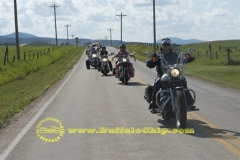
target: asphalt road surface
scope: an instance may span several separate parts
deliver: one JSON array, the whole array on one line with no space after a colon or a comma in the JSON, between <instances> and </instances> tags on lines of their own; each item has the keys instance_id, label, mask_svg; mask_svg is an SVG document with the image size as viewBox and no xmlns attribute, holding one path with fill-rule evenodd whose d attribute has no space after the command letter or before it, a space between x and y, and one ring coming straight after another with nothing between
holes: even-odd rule
<instances>
[{"instance_id":1,"label":"asphalt road surface","mask_svg":"<svg viewBox=\"0 0 240 160\"><path fill-rule=\"evenodd\" d=\"M135 77L131 79L127 86L121 84L111 73L106 77L95 69L86 70L85 61L88 56L84 55L68 74L25 110L14 117L11 123L0 129L0 159L15 160L39 160L46 159L57 160L78 159L90 160L97 159L102 160L111 159L157 159L171 159L188 160L192 159L209 160L207 159L229 160L240 159L240 92L213 84L191 77L187 77L188 87L196 91L196 105L201 111L188 113L188 121L187 128L190 128L192 133L176 133L174 120L165 121L160 117L149 112L148 108L148 104L143 97L146 84L152 84L156 76L156 70L147 68L145 64L139 61L135 62L132 60L135 70ZM116 49L108 47L108 51L117 53Z\"/></svg>"}]
</instances>

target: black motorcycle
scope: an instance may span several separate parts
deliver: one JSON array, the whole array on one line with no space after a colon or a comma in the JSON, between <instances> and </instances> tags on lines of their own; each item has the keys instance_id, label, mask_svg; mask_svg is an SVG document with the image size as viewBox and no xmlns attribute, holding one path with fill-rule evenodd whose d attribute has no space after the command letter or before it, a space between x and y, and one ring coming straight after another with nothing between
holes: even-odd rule
<instances>
[{"instance_id":1,"label":"black motorcycle","mask_svg":"<svg viewBox=\"0 0 240 160\"><path fill-rule=\"evenodd\" d=\"M106 75L107 77L107 75L110 71L110 69L108 57L107 55L103 55L101 59L101 71L105 77Z\"/></svg>"},{"instance_id":2,"label":"black motorcycle","mask_svg":"<svg viewBox=\"0 0 240 160\"><path fill-rule=\"evenodd\" d=\"M196 95L194 91L185 87L187 82L183 72L186 70L186 66L187 60L185 54L186 53L181 52L178 57L175 64L170 64L165 60L163 56L159 56L161 63L161 68L164 74L163 74L161 78L161 82L163 87L156 93L156 103L158 107L158 109L153 111L154 112L160 116L165 120L172 118L176 120L176 127L179 128L186 128L187 122L187 112L190 111L198 111L200 109L195 109L193 110L192 107L194 104L196 99ZM151 94L153 86L147 86L145 92L144 97L147 101L149 104L152 95ZM188 91L192 92L193 96L193 103L188 106L187 105L185 92Z\"/></svg>"},{"instance_id":3,"label":"black motorcycle","mask_svg":"<svg viewBox=\"0 0 240 160\"><path fill-rule=\"evenodd\" d=\"M93 53L90 57L89 55L89 59L86 61L86 65L87 69L90 69L90 66L94 67L96 70L98 66L98 64L100 60L97 53Z\"/></svg>"}]
</instances>

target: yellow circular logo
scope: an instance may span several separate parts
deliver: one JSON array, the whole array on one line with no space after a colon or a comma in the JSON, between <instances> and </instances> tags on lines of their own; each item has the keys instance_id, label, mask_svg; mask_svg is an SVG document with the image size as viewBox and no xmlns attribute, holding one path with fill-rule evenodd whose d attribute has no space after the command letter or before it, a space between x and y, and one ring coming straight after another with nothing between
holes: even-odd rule
<instances>
[{"instance_id":1,"label":"yellow circular logo","mask_svg":"<svg viewBox=\"0 0 240 160\"><path fill-rule=\"evenodd\" d=\"M54 118L44 118L46 119L42 119L37 125L36 129L36 133L39 138L45 142L57 142L63 137L64 133L64 127L63 125L58 119Z\"/></svg>"}]
</instances>

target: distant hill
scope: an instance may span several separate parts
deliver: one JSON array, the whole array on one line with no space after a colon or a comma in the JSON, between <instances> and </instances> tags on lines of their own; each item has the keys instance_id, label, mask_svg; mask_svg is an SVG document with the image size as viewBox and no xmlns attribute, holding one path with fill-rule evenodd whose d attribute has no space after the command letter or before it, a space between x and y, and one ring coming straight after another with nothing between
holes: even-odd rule
<instances>
[{"instance_id":1,"label":"distant hill","mask_svg":"<svg viewBox=\"0 0 240 160\"><path fill-rule=\"evenodd\" d=\"M192 39L186 40L174 37L168 37L171 41L172 43L181 44L189 44L203 42L205 41L194 39ZM158 42L156 43L161 43L161 39L160 39L156 41Z\"/></svg>"},{"instance_id":2,"label":"distant hill","mask_svg":"<svg viewBox=\"0 0 240 160\"><path fill-rule=\"evenodd\" d=\"M20 32L19 33L19 38L33 38L38 36L36 36L31 34ZM5 35L5 37L14 38L15 38L15 32L7 35Z\"/></svg>"},{"instance_id":3,"label":"distant hill","mask_svg":"<svg viewBox=\"0 0 240 160\"><path fill-rule=\"evenodd\" d=\"M20 44L27 44L36 42L41 41L39 42L44 42L50 44L55 45L55 38L42 37L38 37L34 35L26 33L20 32L19 33L19 38ZM9 44L15 44L15 33L12 33L4 36L0 36L0 45ZM185 40L179 38L173 37L168 37L170 38L172 43L181 44L187 44L203 42L205 41L195 39ZM100 39L88 39L80 38L79 41L79 43L88 43L89 41L93 42L95 41L99 41L104 45L109 45L111 44L110 40ZM58 38L58 45L64 44L67 43L67 39L64 39ZM120 40L112 40L112 45L115 46L119 46L120 44ZM70 44L74 44L76 43L75 40L71 39L69 39ZM137 42L128 42L124 41L122 42L127 44L131 43L139 43ZM161 43L161 39L160 38L157 42L157 43Z\"/></svg>"},{"instance_id":4,"label":"distant hill","mask_svg":"<svg viewBox=\"0 0 240 160\"><path fill-rule=\"evenodd\" d=\"M43 42L37 41L38 42L34 42L26 45L24 46L50 46L54 45L49 43Z\"/></svg>"}]
</instances>

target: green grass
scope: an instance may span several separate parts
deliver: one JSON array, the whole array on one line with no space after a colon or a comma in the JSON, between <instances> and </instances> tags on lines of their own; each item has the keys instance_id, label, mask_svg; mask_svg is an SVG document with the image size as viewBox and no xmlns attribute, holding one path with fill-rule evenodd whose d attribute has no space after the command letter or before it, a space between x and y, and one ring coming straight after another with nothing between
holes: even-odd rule
<instances>
[{"instance_id":1,"label":"green grass","mask_svg":"<svg viewBox=\"0 0 240 160\"><path fill-rule=\"evenodd\" d=\"M10 82L13 81L20 76L25 76L32 72L37 72L40 68L45 67L56 62L63 54L65 54L73 48L69 47L65 47L55 48L54 50L50 49L50 52L48 52L48 48L44 47L21 47L21 58L20 60L16 60L13 64L12 58L15 54L15 47L9 47L9 62L6 62L5 67L1 62L0 69L0 85L2 85ZM4 58L4 54L1 54L0 58L1 58L3 62ZM26 55L25 62L24 60L24 52L27 53ZM33 51L31 52L29 54L29 51ZM1 46L0 48L3 49ZM45 50L45 55L44 53Z\"/></svg>"},{"instance_id":2,"label":"green grass","mask_svg":"<svg viewBox=\"0 0 240 160\"><path fill-rule=\"evenodd\" d=\"M186 71L186 75L193 76L209 81L229 87L234 88L232 89L240 90L240 40L227 40L225 41L217 41L211 42L212 54L212 59L210 59L210 55L206 53L208 49L208 43L204 42L205 43L200 43L185 45L181 45L181 51L186 52L191 47L197 50L191 54L197 58L193 62L188 64L188 70ZM153 53L153 47L148 46L144 46L141 44L127 44L127 50L131 52L136 52L136 58L140 60L145 61L150 58L145 55L145 52L149 51ZM219 53L219 46L224 47L233 47L237 46L237 52L235 49L231 49L232 51L230 54L230 64L228 63L227 54L224 48ZM216 51L218 54L218 60L216 55Z\"/></svg>"},{"instance_id":3,"label":"green grass","mask_svg":"<svg viewBox=\"0 0 240 160\"><path fill-rule=\"evenodd\" d=\"M22 68L18 70L23 72L21 76L17 78L13 76L15 79L5 84L0 86L0 126L2 126L15 114L19 112L23 109L34 100L40 96L46 91L55 83L59 80L64 77L67 72L73 65L81 56L85 48L83 47L77 50L76 47L61 47L61 48L54 50L51 55L42 56L42 57L36 60L28 61L29 62L20 61L11 65L7 66L7 70L10 74L12 72L13 75L19 75L17 68ZM4 72L0 72L1 75Z\"/></svg>"}]
</instances>

